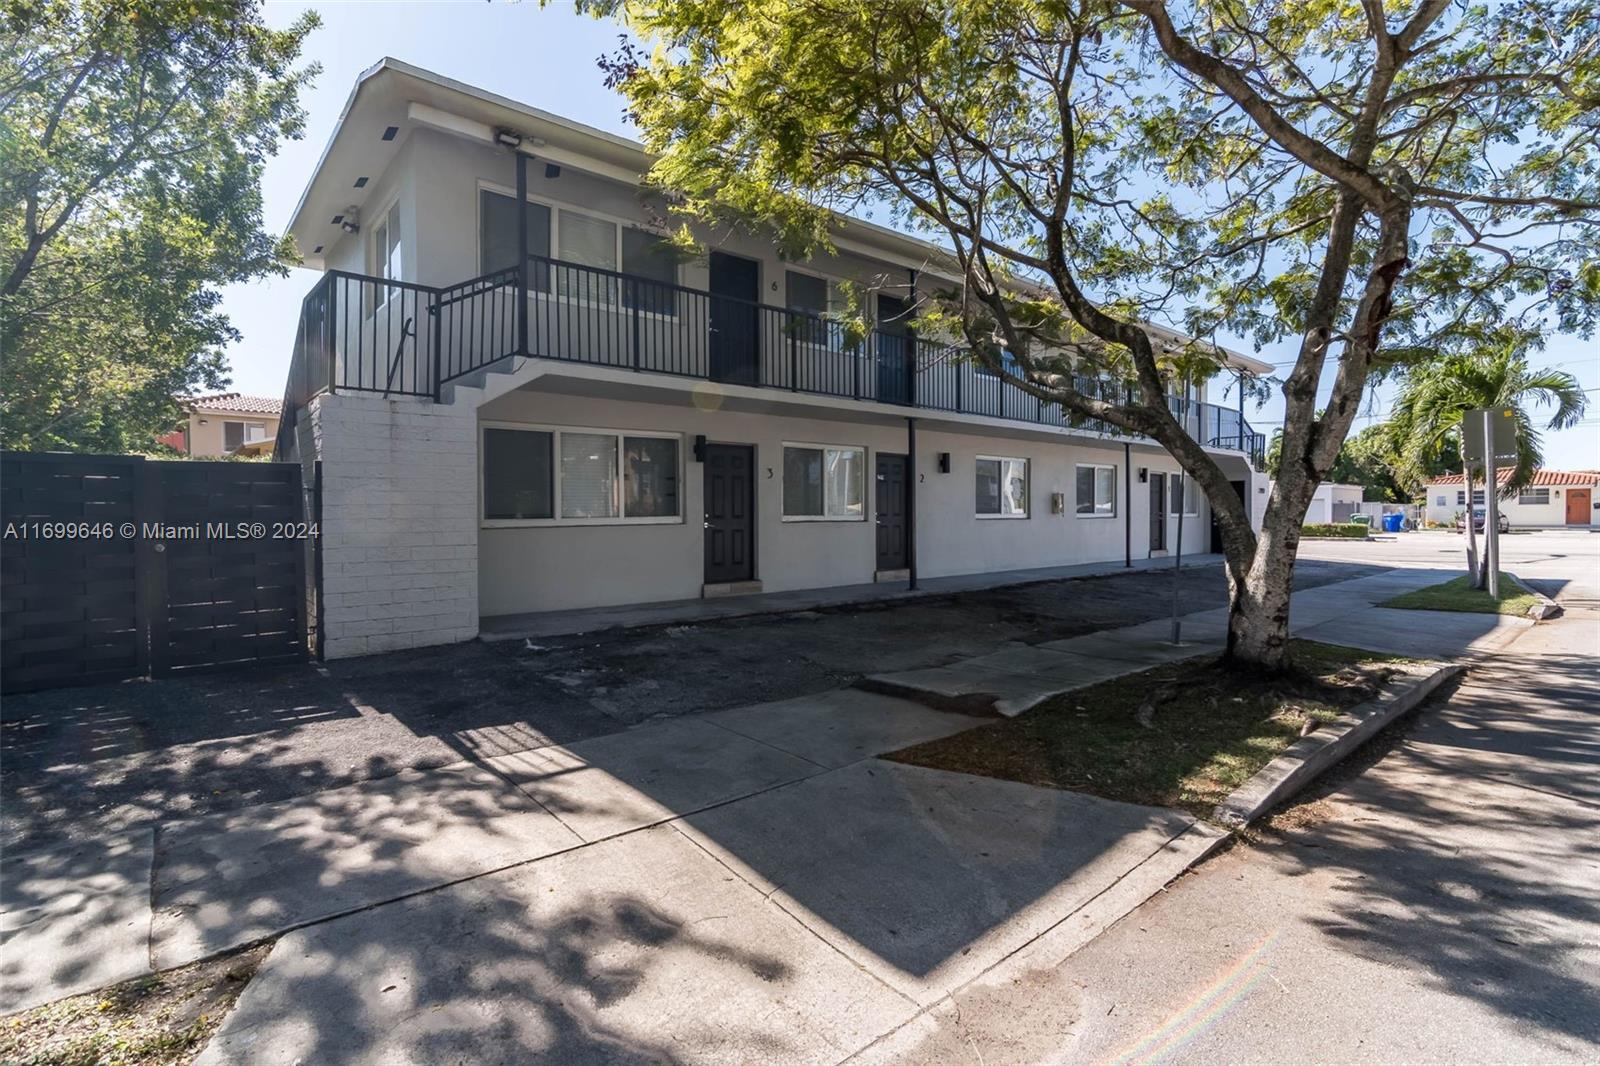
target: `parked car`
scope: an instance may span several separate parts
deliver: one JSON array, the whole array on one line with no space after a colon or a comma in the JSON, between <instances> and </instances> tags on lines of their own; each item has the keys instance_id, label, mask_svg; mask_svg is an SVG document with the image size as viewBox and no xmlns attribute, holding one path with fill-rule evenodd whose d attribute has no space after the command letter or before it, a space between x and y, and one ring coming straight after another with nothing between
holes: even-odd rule
<instances>
[{"instance_id":1,"label":"parked car","mask_svg":"<svg viewBox=\"0 0 1600 1066\"><path fill-rule=\"evenodd\" d=\"M1473 509L1473 527L1475 532L1483 532L1486 522L1486 508L1478 507ZM1507 534L1510 530L1509 520L1503 512L1497 515L1497 523L1498 531ZM1460 531L1465 531L1465 515L1459 515L1456 520L1456 528Z\"/></svg>"}]
</instances>

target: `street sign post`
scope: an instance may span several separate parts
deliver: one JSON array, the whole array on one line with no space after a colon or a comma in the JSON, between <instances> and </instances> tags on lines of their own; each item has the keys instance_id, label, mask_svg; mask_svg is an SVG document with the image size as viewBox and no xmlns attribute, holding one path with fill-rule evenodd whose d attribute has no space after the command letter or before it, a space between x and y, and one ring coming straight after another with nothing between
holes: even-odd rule
<instances>
[{"instance_id":1,"label":"street sign post","mask_svg":"<svg viewBox=\"0 0 1600 1066\"><path fill-rule=\"evenodd\" d=\"M1498 600L1499 583L1498 504L1497 466L1499 462L1515 462L1517 458L1516 424L1515 409L1511 407L1491 407L1468 411L1463 418L1462 429L1464 458L1470 464L1482 464L1485 475L1485 564L1488 591L1492 599ZM1476 518L1470 503L1472 486L1468 485L1468 524Z\"/></svg>"},{"instance_id":2,"label":"street sign post","mask_svg":"<svg viewBox=\"0 0 1600 1066\"><path fill-rule=\"evenodd\" d=\"M1464 415L1462 424L1463 442L1463 458L1472 463L1482 465L1486 460L1484 441L1489 438L1493 443L1493 458L1503 463L1507 461L1514 462L1517 458L1516 413L1513 407L1490 407L1471 410Z\"/></svg>"}]
</instances>

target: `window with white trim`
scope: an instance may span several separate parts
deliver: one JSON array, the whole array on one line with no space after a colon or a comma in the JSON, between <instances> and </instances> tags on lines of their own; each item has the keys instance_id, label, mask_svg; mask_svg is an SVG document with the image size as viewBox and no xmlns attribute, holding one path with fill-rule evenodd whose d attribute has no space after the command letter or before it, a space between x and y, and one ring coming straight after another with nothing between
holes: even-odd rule
<instances>
[{"instance_id":1,"label":"window with white trim","mask_svg":"<svg viewBox=\"0 0 1600 1066\"><path fill-rule=\"evenodd\" d=\"M785 444L783 454L783 517L787 519L856 521L865 519L865 448Z\"/></svg>"},{"instance_id":2,"label":"window with white trim","mask_svg":"<svg viewBox=\"0 0 1600 1066\"><path fill-rule=\"evenodd\" d=\"M224 450L230 453L246 443L261 441L267 439L266 423L228 420L222 423L224 442Z\"/></svg>"},{"instance_id":3,"label":"window with white trim","mask_svg":"<svg viewBox=\"0 0 1600 1066\"><path fill-rule=\"evenodd\" d=\"M679 465L680 437L675 434L598 430L485 426L482 436L482 476L483 520L496 523L598 524L677 521L681 516Z\"/></svg>"},{"instance_id":4,"label":"window with white trim","mask_svg":"<svg viewBox=\"0 0 1600 1066\"><path fill-rule=\"evenodd\" d=\"M1550 489L1546 487L1526 487L1520 490L1517 501L1519 505L1547 505L1550 501Z\"/></svg>"},{"instance_id":5,"label":"window with white trim","mask_svg":"<svg viewBox=\"0 0 1600 1066\"><path fill-rule=\"evenodd\" d=\"M480 273L487 274L516 267L519 237L515 198L485 189L480 191L479 236ZM528 252L530 256L550 257L551 253L551 208L541 203L525 202L524 213L528 230ZM530 287L538 291L549 291L548 276L542 263L530 276Z\"/></svg>"},{"instance_id":6,"label":"window with white trim","mask_svg":"<svg viewBox=\"0 0 1600 1066\"><path fill-rule=\"evenodd\" d=\"M1472 498L1474 506L1482 506L1486 503L1485 494L1485 490L1478 489L1473 491ZM1457 495L1457 506L1464 506L1466 502L1466 494L1464 490L1458 490Z\"/></svg>"},{"instance_id":7,"label":"window with white trim","mask_svg":"<svg viewBox=\"0 0 1600 1066\"><path fill-rule=\"evenodd\" d=\"M978 456L975 465L975 514L981 518L1028 518L1029 496L1029 460L1022 458Z\"/></svg>"},{"instance_id":8,"label":"window with white trim","mask_svg":"<svg viewBox=\"0 0 1600 1066\"><path fill-rule=\"evenodd\" d=\"M1076 469L1076 514L1085 517L1114 517L1116 513L1116 494L1117 470L1115 466L1099 464L1077 464Z\"/></svg>"},{"instance_id":9,"label":"window with white trim","mask_svg":"<svg viewBox=\"0 0 1600 1066\"><path fill-rule=\"evenodd\" d=\"M380 218L373 229L371 250L372 276L390 280L402 280L402 264L403 250L399 208L399 202L395 201ZM384 286L378 289L377 299L379 307L398 292L397 288Z\"/></svg>"}]
</instances>

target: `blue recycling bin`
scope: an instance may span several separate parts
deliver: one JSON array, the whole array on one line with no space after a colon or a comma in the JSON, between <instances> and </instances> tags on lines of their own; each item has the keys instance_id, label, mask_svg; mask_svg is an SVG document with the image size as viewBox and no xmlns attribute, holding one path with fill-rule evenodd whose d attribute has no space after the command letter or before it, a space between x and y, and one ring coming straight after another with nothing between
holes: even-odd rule
<instances>
[{"instance_id":1,"label":"blue recycling bin","mask_svg":"<svg viewBox=\"0 0 1600 1066\"><path fill-rule=\"evenodd\" d=\"M1386 532L1395 533L1401 532L1403 527L1404 517L1403 513L1392 513L1383 516L1383 527Z\"/></svg>"}]
</instances>

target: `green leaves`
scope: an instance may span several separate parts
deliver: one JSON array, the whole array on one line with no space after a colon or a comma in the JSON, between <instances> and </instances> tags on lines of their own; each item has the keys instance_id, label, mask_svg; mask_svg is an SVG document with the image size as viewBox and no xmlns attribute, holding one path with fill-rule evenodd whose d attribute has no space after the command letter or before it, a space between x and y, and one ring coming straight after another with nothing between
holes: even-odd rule
<instances>
[{"instance_id":1,"label":"green leaves","mask_svg":"<svg viewBox=\"0 0 1600 1066\"><path fill-rule=\"evenodd\" d=\"M118 451L143 448L178 418L172 394L226 384L223 347L237 336L219 310L219 285L285 271L294 250L262 229L259 171L284 137L299 137L304 127L297 94L317 70L296 66L302 41L318 21L308 14L286 31L268 29L254 4L200 0L185 5L109 0L31 3L13 0L0 20L0 296L3 300L0 439L7 447Z\"/></svg>"}]
</instances>

